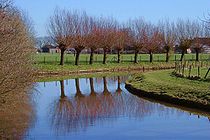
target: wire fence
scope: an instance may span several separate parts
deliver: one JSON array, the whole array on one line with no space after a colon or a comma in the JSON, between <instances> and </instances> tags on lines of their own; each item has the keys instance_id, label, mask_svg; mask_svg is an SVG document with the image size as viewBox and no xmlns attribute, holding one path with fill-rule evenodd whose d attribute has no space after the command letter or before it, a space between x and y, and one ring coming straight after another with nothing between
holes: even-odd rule
<instances>
[{"instance_id":1,"label":"wire fence","mask_svg":"<svg viewBox=\"0 0 210 140\"><path fill-rule=\"evenodd\" d=\"M174 74L179 77L185 77L191 79L206 79L209 75L208 76L210 69L210 61L208 60L204 61L176 61L175 64Z\"/></svg>"},{"instance_id":2,"label":"wire fence","mask_svg":"<svg viewBox=\"0 0 210 140\"><path fill-rule=\"evenodd\" d=\"M36 63L58 63L60 60L60 56L57 54L37 54L34 59ZM130 55L122 54L120 58L122 64L123 63L129 63L134 62L134 55L128 54ZM68 64L74 64L75 58L76 57L72 54L66 54L64 58L64 62ZM140 54L139 56L138 54L137 60L139 63L144 62L150 62L150 60L149 55L145 54ZM166 60L165 55L161 54L155 54L153 57L153 62L165 62ZM89 62L89 55L87 54L81 54L79 62L82 64L88 64ZM118 62L118 58L117 55L110 54L107 59L107 63L116 63ZM95 55L93 58L93 62L96 63L102 63L103 61L103 55L101 54L99 55ZM210 55L208 54L203 54L202 56L201 54L199 59L201 62L206 61L210 61ZM169 62L174 61L179 61L181 56L180 54L173 54L170 58ZM183 62L184 61L195 61L195 55L190 54L192 55L185 55Z\"/></svg>"}]
</instances>

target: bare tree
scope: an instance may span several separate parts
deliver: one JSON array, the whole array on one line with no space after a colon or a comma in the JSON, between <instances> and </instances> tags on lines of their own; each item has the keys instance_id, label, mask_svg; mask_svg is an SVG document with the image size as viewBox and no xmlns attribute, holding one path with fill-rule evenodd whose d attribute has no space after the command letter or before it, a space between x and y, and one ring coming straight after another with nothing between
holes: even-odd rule
<instances>
[{"instance_id":1,"label":"bare tree","mask_svg":"<svg viewBox=\"0 0 210 140\"><path fill-rule=\"evenodd\" d=\"M107 54L110 49L110 48L114 46L115 36L116 27L117 23L113 18L109 18L105 19L106 18L101 18L99 22L100 26L99 28L99 32L98 36L99 38L98 42L100 47L103 48L103 64L106 64L107 56Z\"/></svg>"},{"instance_id":2,"label":"bare tree","mask_svg":"<svg viewBox=\"0 0 210 140\"><path fill-rule=\"evenodd\" d=\"M192 44L193 38L197 37L199 33L199 29L201 28L198 27L199 25L197 21L190 21L189 19L187 20L183 20L179 19L177 22L176 27L176 32L178 39L177 37L179 44L179 48L181 51L181 56L180 61L182 61L184 57L184 55L187 51L187 49L189 49Z\"/></svg>"},{"instance_id":3,"label":"bare tree","mask_svg":"<svg viewBox=\"0 0 210 140\"><path fill-rule=\"evenodd\" d=\"M13 1L11 0L0 0L0 8L1 10L5 10L9 8L11 8L12 4L13 5ZM15 7L13 7L13 8L14 8Z\"/></svg>"},{"instance_id":4,"label":"bare tree","mask_svg":"<svg viewBox=\"0 0 210 140\"><path fill-rule=\"evenodd\" d=\"M197 37L193 39L192 44L192 50L193 48L196 54L196 61L199 61L199 54L202 50L203 45L207 45L202 43L205 43L210 44L210 42L206 40L209 40L206 38L201 38Z\"/></svg>"},{"instance_id":5,"label":"bare tree","mask_svg":"<svg viewBox=\"0 0 210 140\"><path fill-rule=\"evenodd\" d=\"M17 9L10 5L10 1L2 1L6 3L4 3L3 4L1 0L0 7L0 44L1 48L0 53L1 58L0 59L0 70L1 68L0 75L0 95L4 96L11 91L25 86L25 84L31 80L32 74L31 59L31 55L33 51L34 42L33 41L32 35L29 31L27 23L25 21L22 16L21 12ZM20 84L17 83L22 83Z\"/></svg>"},{"instance_id":6,"label":"bare tree","mask_svg":"<svg viewBox=\"0 0 210 140\"><path fill-rule=\"evenodd\" d=\"M72 33L73 27L67 22L67 18L68 12L64 10L62 10L56 9L53 16L50 17L48 28L48 32L51 37L58 46L61 51L60 61L60 65L63 65L64 63L64 53L66 49L70 46L72 39L69 33Z\"/></svg>"},{"instance_id":7,"label":"bare tree","mask_svg":"<svg viewBox=\"0 0 210 140\"><path fill-rule=\"evenodd\" d=\"M52 43L49 38L45 37L42 38L41 36L40 38L36 38L36 48L37 46L40 50L43 46L52 44Z\"/></svg>"},{"instance_id":8,"label":"bare tree","mask_svg":"<svg viewBox=\"0 0 210 140\"><path fill-rule=\"evenodd\" d=\"M143 37L146 27L147 23L142 19L135 19L137 20L129 21L128 25L130 30L129 31L129 41L128 41L130 45L134 48L135 53L133 54L135 55L134 58L134 63L138 63L137 57L138 59L138 53L142 50L144 46L143 41L144 38Z\"/></svg>"},{"instance_id":9,"label":"bare tree","mask_svg":"<svg viewBox=\"0 0 210 140\"><path fill-rule=\"evenodd\" d=\"M32 81L33 75L33 70L31 64L31 55L33 51L34 42L32 34L28 28L30 25L25 20L21 11L13 6L11 0L0 0L0 107L0 116L1 120L0 129L0 139L23 139L25 132L28 128L31 123L33 114L33 109L30 105L30 101L29 97L26 93L29 89ZM25 123L19 123L24 121Z\"/></svg>"},{"instance_id":10,"label":"bare tree","mask_svg":"<svg viewBox=\"0 0 210 140\"><path fill-rule=\"evenodd\" d=\"M94 51L99 47L99 43L98 43L100 31L99 27L98 23L99 24L97 20L94 18L90 17L89 27L89 31L90 31L87 36L86 41L86 45L88 49L89 47L90 51L90 55L89 64L93 64L93 59Z\"/></svg>"},{"instance_id":11,"label":"bare tree","mask_svg":"<svg viewBox=\"0 0 210 140\"><path fill-rule=\"evenodd\" d=\"M73 34L71 35L73 38L73 42L72 47L75 49L76 53L75 61L75 65L78 65L79 63L79 57L81 52L84 48L88 46L87 43L87 41L89 38L88 34L89 35L91 30L90 29L90 16L89 18L85 12L80 13L76 12L73 15L71 14L67 17L72 19L72 23L71 26L73 26Z\"/></svg>"},{"instance_id":12,"label":"bare tree","mask_svg":"<svg viewBox=\"0 0 210 140\"><path fill-rule=\"evenodd\" d=\"M116 31L115 36L115 41L114 46L115 50L117 50L118 59L117 62L120 63L121 61L121 54L120 56L122 49L123 51L123 49L128 43L128 30L125 28L120 28Z\"/></svg>"},{"instance_id":13,"label":"bare tree","mask_svg":"<svg viewBox=\"0 0 210 140\"><path fill-rule=\"evenodd\" d=\"M176 39L175 24L171 22L170 22L167 20L164 21L159 23L159 28L161 32L163 41L163 47L164 51L166 54L166 62L169 62L170 54L171 49L172 51L174 44L175 46Z\"/></svg>"},{"instance_id":14,"label":"bare tree","mask_svg":"<svg viewBox=\"0 0 210 140\"><path fill-rule=\"evenodd\" d=\"M210 13L206 14L208 15L204 15L204 18L200 21L202 21L204 26L207 30L204 31L206 31L205 34L206 32L209 36L210 26Z\"/></svg>"},{"instance_id":15,"label":"bare tree","mask_svg":"<svg viewBox=\"0 0 210 140\"><path fill-rule=\"evenodd\" d=\"M210 43L208 30L205 25L206 24L203 24L199 22L197 22L197 23L194 27L195 29L196 27L198 31L196 32L198 32L195 38L193 38L192 45L193 46L191 46L194 51L195 51L196 55L196 61L199 61L199 53L201 53L203 49L203 45L209 45Z\"/></svg>"},{"instance_id":16,"label":"bare tree","mask_svg":"<svg viewBox=\"0 0 210 140\"><path fill-rule=\"evenodd\" d=\"M149 24L146 26L146 30L143 33L143 43L144 49L150 56L150 62L153 62L153 53L159 50L162 44L162 37L163 37L160 31L159 32L159 28L154 26L154 25Z\"/></svg>"}]
</instances>

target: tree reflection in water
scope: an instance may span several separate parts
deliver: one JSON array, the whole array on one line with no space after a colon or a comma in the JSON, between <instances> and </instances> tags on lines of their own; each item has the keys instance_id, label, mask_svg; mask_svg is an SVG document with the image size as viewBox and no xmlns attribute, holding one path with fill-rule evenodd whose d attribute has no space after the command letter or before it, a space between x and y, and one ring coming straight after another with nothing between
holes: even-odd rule
<instances>
[{"instance_id":1,"label":"tree reflection in water","mask_svg":"<svg viewBox=\"0 0 210 140\"><path fill-rule=\"evenodd\" d=\"M84 97L84 96L81 91L80 88L79 79L77 77L75 80L76 92L76 93L75 97L82 98L80 97Z\"/></svg>"},{"instance_id":2,"label":"tree reflection in water","mask_svg":"<svg viewBox=\"0 0 210 140\"><path fill-rule=\"evenodd\" d=\"M61 92L60 99L57 101L55 103L52 109L54 110L51 113L53 114L51 119L52 123L52 126L56 126L54 127L58 133L58 131L64 132L69 130L68 129L67 127L62 127L65 126L71 125L69 121L73 119L74 117L72 116L74 109L72 104L70 100L66 97L64 89L64 81L62 81L64 80L60 81L60 86Z\"/></svg>"},{"instance_id":3,"label":"tree reflection in water","mask_svg":"<svg viewBox=\"0 0 210 140\"><path fill-rule=\"evenodd\" d=\"M120 82L121 84L120 80L120 76L117 76L117 88L116 93L120 94L122 91L120 87Z\"/></svg>"},{"instance_id":4,"label":"tree reflection in water","mask_svg":"<svg viewBox=\"0 0 210 140\"><path fill-rule=\"evenodd\" d=\"M81 130L86 130L88 126L95 125L98 123L102 123L107 120L107 122L113 122L117 118L122 115L128 117L136 119L142 119L147 116L149 116L153 113L159 109L164 109L159 107L155 104L149 102L132 95L125 92L121 88L121 81L127 78L118 76L113 79L105 78L107 77L99 78L89 78L90 93L88 95L83 93L82 94L82 89L87 88L88 84L82 85L82 87L80 90L80 79L75 79L76 92L75 96L67 95L65 94L64 85L64 81L60 81L61 94L59 100L55 101L53 106L50 106L51 110L50 117L52 127L56 132L58 134L64 134ZM117 85L114 92L112 93L109 91L107 82L113 82L112 86ZM103 86L102 94L95 91L95 87L99 87Z\"/></svg>"},{"instance_id":5,"label":"tree reflection in water","mask_svg":"<svg viewBox=\"0 0 210 140\"><path fill-rule=\"evenodd\" d=\"M0 102L0 139L2 140L6 139L10 140L14 139L16 140L23 139L25 136L26 138L28 128L33 125L35 117L35 113L32 104L33 101L30 99L32 95L28 94L27 95L28 89L29 89L27 85L26 87L19 88L13 91L13 90L10 91L7 96L4 97L5 102Z\"/></svg>"}]
</instances>

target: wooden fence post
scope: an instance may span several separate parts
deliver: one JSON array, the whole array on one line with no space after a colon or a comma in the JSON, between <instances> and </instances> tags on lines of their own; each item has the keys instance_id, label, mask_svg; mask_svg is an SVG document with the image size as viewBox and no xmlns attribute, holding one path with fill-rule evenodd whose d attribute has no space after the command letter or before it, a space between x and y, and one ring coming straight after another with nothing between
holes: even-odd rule
<instances>
[{"instance_id":1,"label":"wooden fence post","mask_svg":"<svg viewBox=\"0 0 210 140\"><path fill-rule=\"evenodd\" d=\"M210 68L208 68L208 70L204 78L206 79L207 76L210 70Z\"/></svg>"},{"instance_id":2,"label":"wooden fence post","mask_svg":"<svg viewBox=\"0 0 210 140\"><path fill-rule=\"evenodd\" d=\"M175 73L177 73L177 62L175 60Z\"/></svg>"},{"instance_id":3,"label":"wooden fence post","mask_svg":"<svg viewBox=\"0 0 210 140\"><path fill-rule=\"evenodd\" d=\"M191 77L191 72L192 66L190 65L189 69L189 73L188 77Z\"/></svg>"},{"instance_id":4,"label":"wooden fence post","mask_svg":"<svg viewBox=\"0 0 210 140\"><path fill-rule=\"evenodd\" d=\"M200 66L198 66L198 77L200 77Z\"/></svg>"},{"instance_id":5,"label":"wooden fence post","mask_svg":"<svg viewBox=\"0 0 210 140\"><path fill-rule=\"evenodd\" d=\"M184 63L182 67L182 75L184 78L184 75L185 63Z\"/></svg>"}]
</instances>

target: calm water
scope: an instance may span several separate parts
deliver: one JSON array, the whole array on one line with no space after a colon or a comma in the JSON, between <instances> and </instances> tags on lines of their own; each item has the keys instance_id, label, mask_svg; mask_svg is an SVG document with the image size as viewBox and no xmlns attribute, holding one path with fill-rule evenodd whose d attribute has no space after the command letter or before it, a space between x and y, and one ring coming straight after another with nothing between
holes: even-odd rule
<instances>
[{"instance_id":1,"label":"calm water","mask_svg":"<svg viewBox=\"0 0 210 140\"><path fill-rule=\"evenodd\" d=\"M171 139L210 139L210 123L208 117L187 112L180 109L172 108L156 103L155 103L142 99L131 94L124 88L125 84L124 83L127 78L126 76L121 77L118 76L114 77L88 78L74 79L70 79L62 81L46 82L41 82L36 84L36 91L34 91L35 111L35 118L33 123L30 127L24 139L48 139L52 140L63 139L112 139Z\"/></svg>"}]
</instances>

